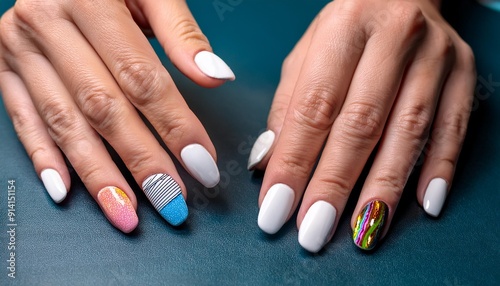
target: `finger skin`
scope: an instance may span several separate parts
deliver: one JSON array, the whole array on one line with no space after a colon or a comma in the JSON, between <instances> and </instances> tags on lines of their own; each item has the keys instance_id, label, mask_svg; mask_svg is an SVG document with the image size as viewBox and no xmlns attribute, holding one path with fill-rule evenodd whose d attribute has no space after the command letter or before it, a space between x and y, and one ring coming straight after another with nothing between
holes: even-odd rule
<instances>
[{"instance_id":1,"label":"finger skin","mask_svg":"<svg viewBox=\"0 0 500 286\"><path fill-rule=\"evenodd\" d=\"M367 42L350 84L349 90L340 112L334 123L317 167L304 196L297 218L297 223L300 229L302 221L310 207L317 201L322 200L328 202L337 209L337 220L342 213L350 193L371 153L381 136L394 101L408 61L414 52L413 46L420 40L426 27L422 22L421 15L415 12L411 20L400 18L393 18L390 27L397 27L390 33L382 29L373 33ZM396 40L391 37L394 33L402 35ZM348 82L348 77L343 80Z\"/></svg>"},{"instance_id":2,"label":"finger skin","mask_svg":"<svg viewBox=\"0 0 500 286\"><path fill-rule=\"evenodd\" d=\"M136 228L138 221L135 211L137 207L137 201L134 193L109 154L100 137L87 122L65 89L57 75L48 62L36 54L32 59L25 57L30 64L22 64L23 67L30 67L21 70L23 81L28 82L27 86L34 104L47 125L49 134L56 144L60 147L79 176L89 192L99 205L110 222L126 234ZM102 196L111 192L110 188L120 192L121 203L117 204L113 199L117 196ZM43 74L38 73L37 70L45 70Z\"/></svg>"},{"instance_id":3,"label":"finger skin","mask_svg":"<svg viewBox=\"0 0 500 286\"><path fill-rule=\"evenodd\" d=\"M3 69L0 72L0 84L3 100L8 114L11 119L19 139L23 145L34 166L35 170L39 177L44 170L49 169L56 170L60 176L64 183L66 193L70 188L71 181L68 170L61 152L48 133L46 125L38 115L36 110L32 103L27 90L23 82L14 72Z\"/></svg>"},{"instance_id":4,"label":"finger skin","mask_svg":"<svg viewBox=\"0 0 500 286\"><path fill-rule=\"evenodd\" d=\"M436 26L429 30L416 55L410 62L396 100L393 107L368 177L366 179L351 221L352 227L356 228L357 218L362 209L372 201L379 200L384 202L388 208L384 227L380 232L381 239L387 232L409 176L424 145L427 140L429 132L441 92L443 84L447 78L453 64L454 52L453 44L450 38ZM363 245L362 248L366 247L370 248L374 246Z\"/></svg>"},{"instance_id":5,"label":"finger skin","mask_svg":"<svg viewBox=\"0 0 500 286\"><path fill-rule=\"evenodd\" d=\"M186 1L168 1L142 0L138 1L158 40L173 63L180 71L201 86L211 88L219 86L225 82L225 80L212 78L204 74L194 62L195 55L201 51L206 51L213 52L212 48L207 38L203 33L190 11L187 5Z\"/></svg>"},{"instance_id":6,"label":"finger skin","mask_svg":"<svg viewBox=\"0 0 500 286\"><path fill-rule=\"evenodd\" d=\"M417 191L417 199L429 215L434 216L439 216L446 197L451 188L451 185L458 160L467 129L468 122L470 115L476 80L476 73L473 53L469 46L460 39L454 39L457 44L457 58L456 63L443 89L442 96L432 131L428 141L423 151L425 158L424 164L421 171ZM429 201L424 202L424 197L431 181L437 178L443 179L446 183L445 196L442 201L433 202ZM429 203L434 203L438 204L429 211Z\"/></svg>"},{"instance_id":7,"label":"finger skin","mask_svg":"<svg viewBox=\"0 0 500 286\"><path fill-rule=\"evenodd\" d=\"M278 182L288 185L295 193L293 206L288 215L288 219L298 204L307 184L310 174L325 140L345 98L350 83L344 79L352 77L358 60L361 56L362 49L354 42L358 39L351 37L351 32L346 30L341 18L327 16L317 19L324 21L317 26L300 72L284 122L283 127L267 167L259 198L259 206L261 205L269 189ZM342 53L338 51L348 51L348 53ZM338 38L345 39L339 42ZM329 67L336 66L335 70ZM336 71L343 70L342 74Z\"/></svg>"},{"instance_id":8,"label":"finger skin","mask_svg":"<svg viewBox=\"0 0 500 286\"><path fill-rule=\"evenodd\" d=\"M79 2L75 4L80 10L88 11L88 14L77 13L71 14L82 33L89 42L96 50L129 100L152 124L170 150L180 162L184 163L181 156L182 149L191 144L201 144L211 155L216 161L216 151L202 124L189 108L174 83L172 79L159 60L156 54L145 37L132 20L127 10L116 6L114 2L98 1L97 5L105 5L96 10L106 14L89 13L95 9L94 4ZM181 17L192 17L185 5L176 4L168 13L173 13L170 18L177 20ZM108 21L110 13L116 21ZM169 28L162 27L162 31L169 32ZM51 59L57 62L56 55L52 55ZM161 1L163 2L179 2L183 1ZM172 36L173 40L178 41L176 37ZM163 11L157 7L155 11ZM54 37L54 45L58 44ZM90 18L83 17L90 14ZM71 44L66 47L71 49ZM52 33L45 36L50 37Z\"/></svg>"},{"instance_id":9,"label":"finger skin","mask_svg":"<svg viewBox=\"0 0 500 286\"><path fill-rule=\"evenodd\" d=\"M37 40L38 44L42 47L72 94L79 108L92 126L109 142L122 158L140 185L153 174L165 173L171 176L180 186L185 197L186 191L172 161L144 124L133 107L120 91L125 89L117 86L109 71L113 69L105 66L101 59L106 62L105 57L95 55L94 49L79 32L79 28L66 21L52 21L48 19L42 24L29 22L30 25L34 25L43 41ZM164 68L159 66L160 72L156 78L162 83L156 87L154 82L145 82L154 94L144 101L142 97L132 98L142 112L156 128L169 148L182 162L180 154L184 147L194 143L203 144L214 159L215 150L201 124L187 106ZM121 64L126 67L124 78L132 75L132 81L138 79L134 72L137 67L140 71L140 76L144 76L140 65L126 60L139 61L146 60L131 42L129 45L109 51L107 55L118 58L125 54L125 60ZM115 15L119 21L120 9L112 6L108 12ZM138 53L133 59L128 57L128 49ZM67 41L59 41L63 34ZM85 64L81 64L81 58L85 58ZM131 19L124 17L123 21L131 21ZM137 91L143 96L139 86Z\"/></svg>"},{"instance_id":10,"label":"finger skin","mask_svg":"<svg viewBox=\"0 0 500 286\"><path fill-rule=\"evenodd\" d=\"M124 232L130 232L138 225L138 219L135 210L137 205L135 195L114 163L97 133L91 127L84 118L52 65L29 39L25 30L20 29L12 12L8 18L2 18L0 35L3 44L2 55L9 68L19 75L27 90L34 107L46 126L48 133L53 141L67 157L87 188L89 192L98 203L111 224ZM114 191L101 192L112 186ZM103 194L112 194L113 192L119 196L103 196Z\"/></svg>"},{"instance_id":11,"label":"finger skin","mask_svg":"<svg viewBox=\"0 0 500 286\"><path fill-rule=\"evenodd\" d=\"M273 132L275 137L274 142L280 135L285 118L299 74L313 34L316 27L317 19L315 18L302 37L284 61L281 72L281 79L274 96L268 118L267 123L267 128ZM251 169L265 169L273 153L275 144L272 144L267 153L257 164L252 164Z\"/></svg>"},{"instance_id":12,"label":"finger skin","mask_svg":"<svg viewBox=\"0 0 500 286\"><path fill-rule=\"evenodd\" d=\"M39 55L33 55L32 57L24 56L25 62L19 65L31 68L23 68L20 72L25 83L37 112L41 114L50 136L65 154L93 197L97 197L97 192L106 185L120 186L127 194L136 207L136 202L134 194L131 189L126 187L128 185L114 163L98 135L85 120L63 85L55 72L47 61ZM45 70L44 74L37 73L40 70Z\"/></svg>"}]
</instances>

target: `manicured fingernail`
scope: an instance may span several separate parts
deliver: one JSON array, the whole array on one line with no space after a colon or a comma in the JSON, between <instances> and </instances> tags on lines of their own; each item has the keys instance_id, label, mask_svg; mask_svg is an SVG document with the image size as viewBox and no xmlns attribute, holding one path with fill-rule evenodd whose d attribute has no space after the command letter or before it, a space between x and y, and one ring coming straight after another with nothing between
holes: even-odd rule
<instances>
[{"instance_id":1,"label":"manicured fingernail","mask_svg":"<svg viewBox=\"0 0 500 286\"><path fill-rule=\"evenodd\" d=\"M293 205L294 197L294 191L289 186L279 183L272 186L268 191L262 203L258 216L258 225L263 231L269 234L273 234L279 231L280 228L284 225Z\"/></svg>"},{"instance_id":2,"label":"manicured fingernail","mask_svg":"<svg viewBox=\"0 0 500 286\"><path fill-rule=\"evenodd\" d=\"M356 225L354 229L353 236L353 240L356 245L360 248L365 250L369 250L374 248L382 234L385 223L387 218L388 212L388 208L386 204L381 201L376 200L367 204L359 214L357 218Z\"/></svg>"},{"instance_id":3,"label":"manicured fingernail","mask_svg":"<svg viewBox=\"0 0 500 286\"><path fill-rule=\"evenodd\" d=\"M210 77L218 79L231 80L235 80L235 75L226 63L218 56L211 52L206 51L202 51L197 53L194 60L199 69L206 75Z\"/></svg>"},{"instance_id":4,"label":"manicured fingernail","mask_svg":"<svg viewBox=\"0 0 500 286\"><path fill-rule=\"evenodd\" d=\"M316 253L327 243L334 226L337 211L331 204L325 201L318 201L312 205L307 212L300 226L298 237L299 244L308 251Z\"/></svg>"},{"instance_id":5,"label":"manicured fingernail","mask_svg":"<svg viewBox=\"0 0 500 286\"><path fill-rule=\"evenodd\" d=\"M128 233L135 229L138 224L138 217L134 208L130 200L123 190L113 186L109 186L100 190L98 194L97 193L98 202L105 215L112 224L123 232Z\"/></svg>"},{"instance_id":6,"label":"manicured fingernail","mask_svg":"<svg viewBox=\"0 0 500 286\"><path fill-rule=\"evenodd\" d=\"M202 145L198 144L192 144L183 148L181 152L181 157L184 163L190 174L206 187L211 188L215 186L219 183L220 177L219 171L217 166L213 158L210 154Z\"/></svg>"},{"instance_id":7,"label":"manicured fingernail","mask_svg":"<svg viewBox=\"0 0 500 286\"><path fill-rule=\"evenodd\" d=\"M441 178L434 178L429 184L426 190L423 201L423 206L426 213L430 215L435 217L439 216L447 196L447 190L448 186L446 181Z\"/></svg>"},{"instance_id":8,"label":"manicured fingernail","mask_svg":"<svg viewBox=\"0 0 500 286\"><path fill-rule=\"evenodd\" d=\"M49 195L50 195L54 202L59 203L64 200L67 194L67 190L65 185L60 175L56 170L52 169L44 169L40 175L43 183Z\"/></svg>"},{"instance_id":9,"label":"manicured fingernail","mask_svg":"<svg viewBox=\"0 0 500 286\"><path fill-rule=\"evenodd\" d=\"M188 209L185 201L182 195L181 189L177 182L170 176L166 174L156 174L150 176L143 182L142 187L148 199L164 219L172 225L177 226L183 223L187 219L188 213Z\"/></svg>"},{"instance_id":10,"label":"manicured fingernail","mask_svg":"<svg viewBox=\"0 0 500 286\"><path fill-rule=\"evenodd\" d=\"M252 148L249 158L247 168L248 170L252 170L266 155L269 151L273 143L275 138L275 134L272 130L268 130L260 135L257 139Z\"/></svg>"}]
</instances>

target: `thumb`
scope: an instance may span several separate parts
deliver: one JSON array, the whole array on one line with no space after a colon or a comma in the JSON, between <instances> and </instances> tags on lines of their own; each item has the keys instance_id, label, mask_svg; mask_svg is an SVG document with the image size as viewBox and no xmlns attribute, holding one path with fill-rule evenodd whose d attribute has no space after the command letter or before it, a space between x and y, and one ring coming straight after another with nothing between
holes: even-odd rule
<instances>
[{"instance_id":1,"label":"thumb","mask_svg":"<svg viewBox=\"0 0 500 286\"><path fill-rule=\"evenodd\" d=\"M182 73L198 84L205 87L215 87L220 85L226 81L235 79L234 73L224 61L212 52L211 46L192 15L185 1L183 0L139 0L145 17L148 19L150 25L158 40L173 63Z\"/></svg>"}]
</instances>

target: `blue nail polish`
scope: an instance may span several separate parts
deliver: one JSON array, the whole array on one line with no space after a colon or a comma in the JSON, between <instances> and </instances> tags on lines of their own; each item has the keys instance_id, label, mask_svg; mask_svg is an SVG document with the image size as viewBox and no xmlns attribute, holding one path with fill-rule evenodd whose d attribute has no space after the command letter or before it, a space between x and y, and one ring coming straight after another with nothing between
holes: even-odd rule
<instances>
[{"instance_id":1,"label":"blue nail polish","mask_svg":"<svg viewBox=\"0 0 500 286\"><path fill-rule=\"evenodd\" d=\"M188 209L185 201L182 195L181 188L173 178L166 174L155 174L150 176L143 182L142 187L147 197L155 208L162 216L166 221L175 226L182 224L186 219L188 215Z\"/></svg>"},{"instance_id":2,"label":"blue nail polish","mask_svg":"<svg viewBox=\"0 0 500 286\"><path fill-rule=\"evenodd\" d=\"M185 201L182 195L179 195L171 201L159 212L165 220L166 220L172 225L177 226L183 223L187 219L188 213L188 209Z\"/></svg>"}]
</instances>

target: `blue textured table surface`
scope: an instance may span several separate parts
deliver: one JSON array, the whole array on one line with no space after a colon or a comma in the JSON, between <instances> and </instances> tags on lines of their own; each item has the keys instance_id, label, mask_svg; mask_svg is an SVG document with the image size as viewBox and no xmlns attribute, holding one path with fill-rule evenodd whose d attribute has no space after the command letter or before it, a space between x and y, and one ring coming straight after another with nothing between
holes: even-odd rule
<instances>
[{"instance_id":1,"label":"blue textured table surface","mask_svg":"<svg viewBox=\"0 0 500 286\"><path fill-rule=\"evenodd\" d=\"M205 125L217 149L222 179L218 188L207 190L181 171L189 193L188 203L190 216L181 228L172 228L159 216L136 185L139 207L140 226L131 235L125 235L110 225L74 173L72 189L65 202L59 205L53 203L40 182L1 104L0 115L0 285L180 285L203 284L231 285L236 284L300 284L425 285L498 285L500 281L500 211L500 127L500 15L471 1L455 1L453 10L445 13L455 27L475 51L478 70L478 91L468 133L451 194L440 219L427 217L416 202L415 191L418 168L412 175L387 237L374 253L363 253L352 244L349 221L359 188L355 189L331 243L318 255L310 255L299 247L294 217L276 236L262 234L256 223L258 211L257 201L262 175L247 172L245 167L251 144L265 127L267 114L279 76L281 62L310 22L326 1L256 1L233 1L233 9L218 15L212 1L188 1L194 14L216 51L234 70L237 80L216 89L203 89L190 82L175 70L153 42L189 104ZM7 207L8 180L16 180L16 279L8 278L9 241ZM1 0L0 9L2 13L15 1Z\"/></svg>"}]
</instances>

